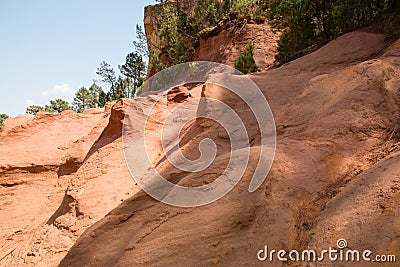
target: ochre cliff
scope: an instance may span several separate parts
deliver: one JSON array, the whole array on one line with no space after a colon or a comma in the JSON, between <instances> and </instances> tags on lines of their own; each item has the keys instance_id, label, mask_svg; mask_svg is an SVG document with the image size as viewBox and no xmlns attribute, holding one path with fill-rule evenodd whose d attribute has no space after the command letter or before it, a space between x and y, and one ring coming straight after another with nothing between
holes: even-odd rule
<instances>
[{"instance_id":1,"label":"ochre cliff","mask_svg":"<svg viewBox=\"0 0 400 267\"><path fill-rule=\"evenodd\" d=\"M124 166L121 142L121 126L124 113L122 109L128 100L116 102L111 113L103 110L91 110L82 114L66 111L59 115L41 113L34 117L29 115L7 120L3 131L0 136L0 198L1 204L0 215L1 232L0 257L13 252L0 262L8 266L56 266L86 227L103 217L132 192L133 182Z\"/></svg>"},{"instance_id":2,"label":"ochre cliff","mask_svg":"<svg viewBox=\"0 0 400 267\"><path fill-rule=\"evenodd\" d=\"M209 205L197 208L177 208L156 201L142 192L135 194L86 231L61 262L61 266L168 266L172 265L197 266L261 266L265 264L257 260L257 252L266 245L275 249L322 249L336 246L337 239L346 239L351 248L362 250L368 249L377 254L396 254L400 248L399 238L396 234L399 229L400 157L398 128L400 117L400 61L399 56L400 40L387 48L382 35L362 32L353 32L340 37L313 53L280 68L248 76L257 83L269 101L276 120L278 135L278 144L274 163L271 171L262 187L252 194L246 191L257 161L251 159L244 176L235 189L223 198ZM166 171L167 177L181 185L195 186L214 179L224 171L228 154L224 152L228 141L218 133L217 127L196 121L191 130L184 133L182 138L189 140L182 148L183 152L196 151L200 139L211 137L222 149L207 175L172 170L168 162L160 163L161 169ZM205 86L202 94L223 97L224 101L241 111L241 106L234 97L218 94L219 89L212 86ZM313 263L317 266L343 266L343 262L326 262ZM247 120L251 135L257 137L256 131L252 131L251 117ZM365 262L355 262L345 266L365 266ZM255 140L252 149L255 156L259 148ZM279 261L268 263L272 266L284 266ZM297 266L308 266L299 262Z\"/></svg>"},{"instance_id":3,"label":"ochre cliff","mask_svg":"<svg viewBox=\"0 0 400 267\"><path fill-rule=\"evenodd\" d=\"M219 62L234 67L234 63L248 43L253 43L254 48L253 53L256 64L259 70L267 70L274 65L275 57L277 46L277 40L279 39L280 33L273 30L267 23L259 24L250 23L238 27L233 26L228 23L226 26L221 27L218 33L207 37L201 37L199 46L196 48L193 60Z\"/></svg>"},{"instance_id":4,"label":"ochre cliff","mask_svg":"<svg viewBox=\"0 0 400 267\"><path fill-rule=\"evenodd\" d=\"M286 262L259 262L256 253L266 245L275 250L326 249L340 239L346 239L350 247L361 251L367 249L377 254L397 254L400 250L400 163L400 40L388 45L383 35L358 31L345 34L312 53L275 69L271 69L276 36L267 25L249 24L242 29L224 28L219 34L202 40L196 52L196 59L232 64L242 45L253 39L255 46L255 58L261 72L246 76L256 83L268 101L274 115L277 131L277 147L272 169L262 186L252 194L247 189L257 163L256 156L260 149L259 134L249 110L237 98L216 85L204 84L182 85L171 90L133 100L120 99L109 109L92 110L79 114L69 111L56 115L40 113L6 120L0 138L0 266L266 266L286 266ZM230 145L221 126L195 119L180 135L182 153L192 160L199 156L199 143L206 138L212 138L218 146L217 158L208 169L196 174L174 168L166 158L159 141L159 130L169 113L179 104L201 96L216 98L233 107L242 118L252 141L250 161L243 178L233 190L220 200L199 208L178 208L158 202L139 189L128 170L123 153L122 130L124 119L133 120L146 117L146 108L154 104L156 97L162 97L148 125L150 154L156 160L158 170L178 185L196 186L211 182L224 172L229 156ZM214 112L213 105L193 103L188 112ZM344 266L343 262L317 262L312 266ZM129 103L135 111L135 115L125 118ZM366 266L363 262L345 264L345 266ZM294 266L310 266L302 262L290 264ZM239 83L243 76L233 76ZM370 266L384 266L374 262Z\"/></svg>"},{"instance_id":5,"label":"ochre cliff","mask_svg":"<svg viewBox=\"0 0 400 267\"><path fill-rule=\"evenodd\" d=\"M247 23L241 23L225 20L215 27L208 34L200 34L198 45L195 48L194 54L190 61L208 61L221 63L234 67L234 62L245 48L248 43L253 43L254 49L253 51L256 64L259 70L266 70L270 68L274 65L277 43L280 36L280 32L272 29L270 25L266 22L260 22L250 21ZM145 9L145 16L144 23L149 51L156 49L162 50L162 46L160 43L160 33L159 24L163 22L159 19L163 10L163 6L167 4L174 6L176 2L171 2L148 6ZM180 9L185 13L189 14L193 10L194 4L190 1L182 1ZM153 62L152 57L150 57L148 76L153 76L156 72ZM162 61L164 57L162 54L159 56Z\"/></svg>"}]
</instances>

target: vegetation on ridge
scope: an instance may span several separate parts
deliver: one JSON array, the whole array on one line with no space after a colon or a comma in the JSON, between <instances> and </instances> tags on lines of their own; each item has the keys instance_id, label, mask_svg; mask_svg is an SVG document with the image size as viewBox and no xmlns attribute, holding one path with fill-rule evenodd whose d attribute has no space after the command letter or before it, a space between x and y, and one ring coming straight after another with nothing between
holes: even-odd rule
<instances>
[{"instance_id":1,"label":"vegetation on ridge","mask_svg":"<svg viewBox=\"0 0 400 267\"><path fill-rule=\"evenodd\" d=\"M103 108L107 102L122 98L129 98L135 96L145 79L146 71L146 63L144 59L148 57L147 44L146 37L141 27L137 24L136 29L136 41L133 42L134 47L134 51L128 54L124 64L118 66L121 75L117 78L115 70L107 62L103 61L97 69L96 74L101 78L98 80L106 86L106 90L94 82L88 89L83 86L76 92L71 106L67 101L60 99L51 100L49 104L43 107L38 105L31 105L26 108L26 113L34 115L41 111L52 113L60 113L65 110L72 110L79 112L92 108Z\"/></svg>"},{"instance_id":2,"label":"vegetation on ridge","mask_svg":"<svg viewBox=\"0 0 400 267\"><path fill-rule=\"evenodd\" d=\"M400 5L399 0L317 0L265 0L268 4L269 8L267 14L270 24L284 31L278 43L278 54L275 59L280 63L285 63L296 58L303 56L307 49L313 46L318 46L322 45L346 32L352 31L377 21L390 13L400 13Z\"/></svg>"},{"instance_id":3,"label":"vegetation on ridge","mask_svg":"<svg viewBox=\"0 0 400 267\"><path fill-rule=\"evenodd\" d=\"M190 0L182 0L180 1L166 1L162 7L162 11L157 22L157 27L159 31L160 45L150 51L150 57L157 72L172 65L190 61L194 54L195 49L199 44L200 36L207 32L211 32L223 22L229 20L237 24L241 24L263 14L260 9L262 1L256 0L225 0L221 1L213 0L193 0L192 10L189 12L180 7Z\"/></svg>"},{"instance_id":4,"label":"vegetation on ridge","mask_svg":"<svg viewBox=\"0 0 400 267\"><path fill-rule=\"evenodd\" d=\"M312 49L322 45L344 33L366 26L383 18L391 13L400 14L400 2L396 0L312 0L225 0L221 1L215 0L176 0L174 1L158 1L164 2L162 12L158 20L158 27L160 31L160 46L151 51L150 56L153 60L157 71L175 64L190 61L198 44L200 36L214 32L216 28L220 26L221 22L229 20L235 25L253 20L257 22L267 18L270 24L283 32L278 43L278 53L275 60L281 64L302 56ZM193 8L190 12L181 10L180 6L188 2L193 3ZM393 35L394 25L388 25L384 30Z\"/></svg>"},{"instance_id":5,"label":"vegetation on ridge","mask_svg":"<svg viewBox=\"0 0 400 267\"><path fill-rule=\"evenodd\" d=\"M272 26L282 31L278 46L277 63L282 64L299 57L316 47L320 46L346 32L354 30L380 20L389 14L395 14L400 15L400 2L396 0L297 0L182 0L166 1L158 0L162 5L162 10L157 19L157 25L159 36L159 45L148 52L146 36L141 26L136 25L136 41L133 42L134 50L127 55L124 65L118 65L119 76L108 62L102 62L96 72L100 77L99 82L103 83L104 89L95 82L88 89L81 87L76 93L72 104L60 99L52 100L49 105L43 107L35 105L29 106L25 112L35 114L41 110L53 113L59 113L67 109L72 109L79 113L90 108L104 107L105 103L120 98L134 96L145 81L146 71L146 59L151 61L157 72L170 66L191 60L201 37L205 38L228 21L237 26L250 21L256 22L263 21L266 17ZM245 73L257 71L257 67L254 60L252 44L248 44L235 62L235 67ZM393 24L387 24L384 29L388 36L395 36L397 26Z\"/></svg>"}]
</instances>

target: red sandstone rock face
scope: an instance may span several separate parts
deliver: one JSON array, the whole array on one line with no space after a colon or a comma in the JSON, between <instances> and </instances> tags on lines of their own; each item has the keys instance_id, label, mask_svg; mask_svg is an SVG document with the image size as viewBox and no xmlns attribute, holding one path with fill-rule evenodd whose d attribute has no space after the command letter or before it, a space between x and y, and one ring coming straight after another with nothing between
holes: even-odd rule
<instances>
[{"instance_id":1,"label":"red sandstone rock face","mask_svg":"<svg viewBox=\"0 0 400 267\"><path fill-rule=\"evenodd\" d=\"M256 64L260 70L266 70L272 67L275 60L275 56L277 47L277 40L279 39L280 33L278 32L274 32L268 24L247 24L239 28L235 27L227 27L217 34L217 35L206 38L201 38L199 47L195 50L195 55L193 60L218 62L234 67L234 61L238 58L240 53L245 49L247 43L253 43L254 47L253 51Z\"/></svg>"},{"instance_id":2,"label":"red sandstone rock face","mask_svg":"<svg viewBox=\"0 0 400 267\"><path fill-rule=\"evenodd\" d=\"M269 24L265 23L261 24L254 24L250 23L240 26L234 26L229 22L215 30L218 31L208 38L200 38L200 44L196 49L193 57L190 61L209 61L221 63L234 67L234 61L238 58L240 53L245 49L246 45L250 42L254 44L254 48L253 52L256 63L260 71L267 70L273 66L275 59L277 46L277 42L280 36L280 32L274 31ZM150 51L160 47L159 32L157 20L162 11L163 5L159 4L145 7L145 13L144 24L147 37L147 43ZM193 6L192 1L183 1L180 9L189 14ZM148 77L153 76L156 72L150 57ZM165 55L160 55L161 60Z\"/></svg>"},{"instance_id":3,"label":"red sandstone rock face","mask_svg":"<svg viewBox=\"0 0 400 267\"><path fill-rule=\"evenodd\" d=\"M29 115L7 120L5 126L5 131L1 132L0 153L0 222L1 226L0 237L2 241L0 245L1 257L13 250L13 252L0 262L8 266L19 266L23 265L36 266L55 266L65 254L85 228L89 226L119 204L131 191L133 182L129 175L122 175L119 167L114 171L112 160L118 166L124 165L120 142L122 121L128 101L119 100L114 106L110 114L105 113L103 109L89 111L82 114L67 112L57 115L41 113L36 116Z\"/></svg>"},{"instance_id":4,"label":"red sandstone rock face","mask_svg":"<svg viewBox=\"0 0 400 267\"><path fill-rule=\"evenodd\" d=\"M25 116L7 120L5 124L5 131L1 132L0 153L0 222L2 226L0 233L0 249L1 263L7 266L56 266L85 229L102 218L127 198L136 193L138 189L127 168L122 148L122 129L126 111L130 103L129 99L120 99L106 109L91 110L80 114L69 111L57 115L42 113L35 116ZM156 117L162 119L174 105L185 100L190 94L187 88L177 88L162 97L161 105L156 108ZM138 100L137 107L153 104L154 96ZM157 156L161 148L158 143L154 143L152 153ZM144 116L139 108L133 117ZM156 123L149 123L149 127L159 127Z\"/></svg>"},{"instance_id":5,"label":"red sandstone rock face","mask_svg":"<svg viewBox=\"0 0 400 267\"><path fill-rule=\"evenodd\" d=\"M7 120L0 138L0 266L56 266L61 262L61 266L188 266L193 265L222 266L258 266L257 252L266 245L275 249L323 249L336 245L337 238L345 238L352 249L368 249L381 254L397 254L400 249L399 227L400 215L400 150L400 40L386 48L383 35L360 32L353 32L336 39L317 51L281 67L247 76L258 85L268 100L276 119L278 144L274 164L266 181L255 193L249 193L247 189L257 161L251 157L245 175L233 191L217 202L198 208L179 208L168 206L149 197L136 186L127 169L122 148L121 127L129 100L118 100L109 112L94 110L81 114L67 112L60 115L43 114ZM163 156L157 133L160 123L174 106L201 95L222 99L236 108L240 116L246 116L246 126L253 140L252 155L257 155L260 148L253 119L239 100L213 85L198 85L193 87L180 86L163 95L148 126L150 154L158 164L157 168L171 180L181 185L197 186L216 178L223 172L229 157L229 143L221 127L202 120L194 121L181 135L182 152L190 158L198 157L198 143L206 137L214 139L219 148L216 160L208 171L200 174L183 172L173 168ZM143 116L142 108L152 105L157 96L147 96L132 103L136 113L130 119ZM213 107L208 105L192 106L200 114L213 111ZM322 262L314 266L344 266L340 263ZM354 263L346 266L365 266L365 263ZM276 260L270 266L283 266Z\"/></svg>"},{"instance_id":6,"label":"red sandstone rock face","mask_svg":"<svg viewBox=\"0 0 400 267\"><path fill-rule=\"evenodd\" d=\"M245 176L234 190L222 199L209 205L198 208L175 208L156 201L142 192L134 195L85 232L63 260L60 266L160 266L183 265L232 266L258 266L257 252L266 245L275 249L323 249L335 246L338 239L345 238L352 249L369 249L378 254L397 254L400 248L400 240L398 235L400 214L399 205L400 161L398 126L400 122L400 66L399 53L400 41L385 49L384 36L360 32L345 34L317 51L277 69L250 75L267 97L274 113L278 130L278 145L274 164L268 178L260 189L253 193L246 191L257 161L251 158ZM222 149L207 175L179 172L163 161L159 165L160 169L178 184L195 186L214 179L223 172L228 155L224 147L227 141L218 131L218 127L197 120L190 129L183 134L183 152L195 152L200 140L206 137L214 138ZM222 98L243 111L234 97L219 94L219 89L212 86L204 86L202 94ZM341 262L334 263L325 261L314 266L344 266ZM251 149L254 155L258 154L259 147L256 139ZM345 266L366 266L362 261ZM248 128L252 130L251 118L247 118ZM282 266L280 262L274 261L270 266ZM213 107L203 106L209 113Z\"/></svg>"}]
</instances>

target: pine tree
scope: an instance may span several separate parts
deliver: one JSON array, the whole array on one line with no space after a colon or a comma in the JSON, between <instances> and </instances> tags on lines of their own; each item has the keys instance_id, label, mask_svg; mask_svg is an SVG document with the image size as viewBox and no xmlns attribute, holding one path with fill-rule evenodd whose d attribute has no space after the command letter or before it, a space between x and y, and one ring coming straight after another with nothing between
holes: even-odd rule
<instances>
[{"instance_id":1,"label":"pine tree","mask_svg":"<svg viewBox=\"0 0 400 267\"><path fill-rule=\"evenodd\" d=\"M50 100L50 105L46 105L45 107L45 111L52 113L60 113L66 110L71 110L72 108L67 101L60 99Z\"/></svg>"},{"instance_id":2,"label":"pine tree","mask_svg":"<svg viewBox=\"0 0 400 267\"><path fill-rule=\"evenodd\" d=\"M102 87L98 85L95 83L94 83L89 87L90 101L92 105L91 108L103 108L105 105L110 99L108 99L106 94L102 88Z\"/></svg>"},{"instance_id":3,"label":"pine tree","mask_svg":"<svg viewBox=\"0 0 400 267\"><path fill-rule=\"evenodd\" d=\"M142 84L145 78L146 66L144 61L143 61L141 56L136 52L132 52L127 55L125 64L119 67L120 70L123 75L132 80L133 84L133 88L131 94L133 96L134 96L137 90Z\"/></svg>"},{"instance_id":4,"label":"pine tree","mask_svg":"<svg viewBox=\"0 0 400 267\"><path fill-rule=\"evenodd\" d=\"M245 74L255 72L259 69L258 68L255 62L253 54L253 44L249 42L246 46L244 51L240 53L240 57L236 60L234 64L236 69L240 71Z\"/></svg>"},{"instance_id":5,"label":"pine tree","mask_svg":"<svg viewBox=\"0 0 400 267\"><path fill-rule=\"evenodd\" d=\"M114 69L107 63L104 61L99 65L101 66L97 69L96 74L100 76L102 82L107 83L110 85L110 90L109 95L113 100L117 99L115 90L116 88L116 78Z\"/></svg>"},{"instance_id":6,"label":"pine tree","mask_svg":"<svg viewBox=\"0 0 400 267\"><path fill-rule=\"evenodd\" d=\"M41 106L37 105L31 105L26 108L26 114L30 114L35 115L41 111L42 111L46 110Z\"/></svg>"},{"instance_id":7,"label":"pine tree","mask_svg":"<svg viewBox=\"0 0 400 267\"><path fill-rule=\"evenodd\" d=\"M73 103L73 108L76 112L80 113L87 109L92 108L93 106L92 100L91 97L90 92L87 88L83 87L81 87L75 94L74 100Z\"/></svg>"},{"instance_id":8,"label":"pine tree","mask_svg":"<svg viewBox=\"0 0 400 267\"><path fill-rule=\"evenodd\" d=\"M149 53L147 45L147 38L145 33L140 25L136 25L136 37L137 41L133 41L133 44L137 52L142 58L146 58L146 60L149 56Z\"/></svg>"}]
</instances>

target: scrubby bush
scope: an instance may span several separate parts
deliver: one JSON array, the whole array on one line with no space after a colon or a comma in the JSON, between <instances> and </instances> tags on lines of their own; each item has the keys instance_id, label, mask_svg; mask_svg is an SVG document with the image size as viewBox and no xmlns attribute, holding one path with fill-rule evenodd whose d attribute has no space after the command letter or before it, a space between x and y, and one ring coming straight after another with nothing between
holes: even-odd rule
<instances>
[{"instance_id":1,"label":"scrubby bush","mask_svg":"<svg viewBox=\"0 0 400 267\"><path fill-rule=\"evenodd\" d=\"M9 118L9 116L5 114L0 114L0 132L2 129L2 125L4 121L8 118Z\"/></svg>"},{"instance_id":2,"label":"scrubby bush","mask_svg":"<svg viewBox=\"0 0 400 267\"><path fill-rule=\"evenodd\" d=\"M252 43L248 43L245 48L245 50L241 52L238 59L234 61L235 68L245 74L255 72L259 69L258 68L255 62L253 52L253 45Z\"/></svg>"}]
</instances>

